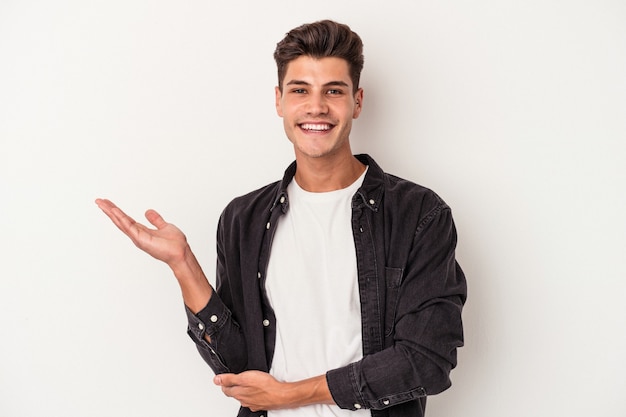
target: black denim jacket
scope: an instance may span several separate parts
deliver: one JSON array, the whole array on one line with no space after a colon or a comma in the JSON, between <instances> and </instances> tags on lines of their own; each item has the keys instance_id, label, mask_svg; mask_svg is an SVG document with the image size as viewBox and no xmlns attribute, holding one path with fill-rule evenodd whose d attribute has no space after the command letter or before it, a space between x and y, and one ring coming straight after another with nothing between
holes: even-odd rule
<instances>
[{"instance_id":1,"label":"black denim jacket","mask_svg":"<svg viewBox=\"0 0 626 417\"><path fill-rule=\"evenodd\" d=\"M450 209L435 193L418 185L385 173L369 155L357 155L358 160L369 166L364 182L352 199L352 226L356 250L362 321L363 360L329 371L326 375L331 394L339 407L349 409L370 408L373 416L406 417L423 416L427 395L437 394L450 386L449 372L456 366L456 349L463 344L461 313L466 297L465 277L455 259L456 233ZM205 308L195 316L187 309L189 321L188 333L196 344L201 355L215 373L237 373L247 370L269 371L274 351L276 320L265 292L265 277L275 225L290 206L286 189L297 169L294 162L285 172L283 180L233 200L224 210L219 221L217 236L217 264L216 291ZM261 416L266 413L242 408L238 416ZM204 338L206 332L211 338L210 345ZM299 300L283 300L295 303Z\"/></svg>"}]
</instances>

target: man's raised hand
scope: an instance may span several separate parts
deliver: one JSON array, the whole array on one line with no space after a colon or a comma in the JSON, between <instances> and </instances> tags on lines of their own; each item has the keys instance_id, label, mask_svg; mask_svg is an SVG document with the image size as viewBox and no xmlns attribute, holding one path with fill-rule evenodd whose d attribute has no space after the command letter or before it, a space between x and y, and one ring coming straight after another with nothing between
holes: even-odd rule
<instances>
[{"instance_id":1,"label":"man's raised hand","mask_svg":"<svg viewBox=\"0 0 626 417\"><path fill-rule=\"evenodd\" d=\"M165 222L161 216L154 210L148 210L145 214L146 219L157 229L149 228L142 224L137 222L125 213L113 203L106 199L97 199L96 204L112 221L122 232L128 236L137 247L155 258L164 262L171 266L177 262L182 261L187 247L187 241L185 235L177 227L172 224Z\"/></svg>"},{"instance_id":2,"label":"man's raised hand","mask_svg":"<svg viewBox=\"0 0 626 417\"><path fill-rule=\"evenodd\" d=\"M181 287L184 302L192 312L197 313L206 305L213 291L208 281L189 246L186 238L182 231L172 224L168 223L154 210L148 210L145 214L146 219L155 227L155 230L135 221L113 203L106 199L96 199L96 204L112 221L138 248L155 258L168 264L174 273Z\"/></svg>"}]
</instances>

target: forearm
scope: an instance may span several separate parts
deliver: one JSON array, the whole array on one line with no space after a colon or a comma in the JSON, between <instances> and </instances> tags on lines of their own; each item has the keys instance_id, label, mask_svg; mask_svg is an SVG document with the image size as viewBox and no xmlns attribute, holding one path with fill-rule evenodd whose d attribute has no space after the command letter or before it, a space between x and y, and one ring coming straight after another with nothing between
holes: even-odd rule
<instances>
[{"instance_id":1,"label":"forearm","mask_svg":"<svg viewBox=\"0 0 626 417\"><path fill-rule=\"evenodd\" d=\"M325 374L319 376L296 382L286 383L284 390L285 397L283 400L285 406L279 408L295 408L315 404L335 404L330 392Z\"/></svg>"},{"instance_id":2,"label":"forearm","mask_svg":"<svg viewBox=\"0 0 626 417\"><path fill-rule=\"evenodd\" d=\"M178 260L169 264L180 286L183 299L186 306L195 314L206 306L213 293L213 289L210 284L191 249L187 246L183 256Z\"/></svg>"},{"instance_id":3,"label":"forearm","mask_svg":"<svg viewBox=\"0 0 626 417\"><path fill-rule=\"evenodd\" d=\"M373 409L382 409L394 406L409 401L416 400L427 395L433 395L444 390L450 385L449 374L452 365L446 361L440 360L434 352L416 351L408 347L398 345L374 354L367 355L362 360L337 369L330 370L327 374L328 385L335 401L340 408L354 410L362 408Z\"/></svg>"}]
</instances>

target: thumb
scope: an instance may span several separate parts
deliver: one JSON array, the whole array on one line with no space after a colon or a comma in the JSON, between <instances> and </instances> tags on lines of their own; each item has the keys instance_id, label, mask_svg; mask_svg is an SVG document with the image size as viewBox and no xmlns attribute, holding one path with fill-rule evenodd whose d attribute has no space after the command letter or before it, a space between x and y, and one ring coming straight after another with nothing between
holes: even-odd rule
<instances>
[{"instance_id":1,"label":"thumb","mask_svg":"<svg viewBox=\"0 0 626 417\"><path fill-rule=\"evenodd\" d=\"M150 209L146 211L145 216L148 221L158 229L161 229L167 225L167 224L161 216L161 215L156 212L155 210L151 209Z\"/></svg>"},{"instance_id":2,"label":"thumb","mask_svg":"<svg viewBox=\"0 0 626 417\"><path fill-rule=\"evenodd\" d=\"M230 386L234 385L233 378L236 375L232 374L219 374L214 377L214 381L215 385L222 386Z\"/></svg>"}]
</instances>

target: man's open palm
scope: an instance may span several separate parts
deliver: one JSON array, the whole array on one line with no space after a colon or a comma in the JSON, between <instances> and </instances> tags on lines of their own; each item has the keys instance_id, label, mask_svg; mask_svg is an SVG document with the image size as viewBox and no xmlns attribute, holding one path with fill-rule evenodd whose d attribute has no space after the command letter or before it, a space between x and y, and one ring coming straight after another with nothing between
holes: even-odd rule
<instances>
[{"instance_id":1,"label":"man's open palm","mask_svg":"<svg viewBox=\"0 0 626 417\"><path fill-rule=\"evenodd\" d=\"M172 224L165 222L163 218L154 210L148 210L145 214L146 219L157 229L149 228L142 224L137 222L132 218L126 214L112 202L106 199L97 199L96 204L113 222L122 232L128 236L137 247L157 259L171 265L182 260L188 247L186 238L182 231Z\"/></svg>"}]
</instances>

